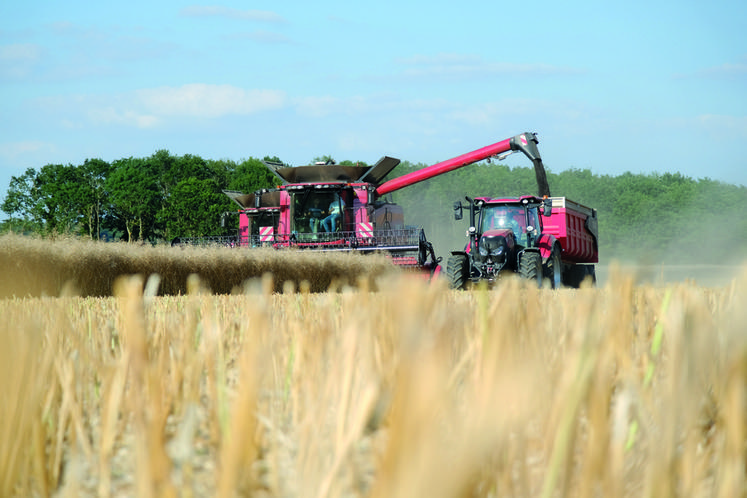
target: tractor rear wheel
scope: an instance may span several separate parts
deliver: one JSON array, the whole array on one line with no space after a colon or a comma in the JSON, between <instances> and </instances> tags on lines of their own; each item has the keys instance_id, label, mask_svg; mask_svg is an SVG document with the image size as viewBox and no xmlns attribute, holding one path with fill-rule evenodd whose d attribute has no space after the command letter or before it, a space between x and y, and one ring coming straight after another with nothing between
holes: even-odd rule
<instances>
[{"instance_id":1,"label":"tractor rear wheel","mask_svg":"<svg viewBox=\"0 0 747 498\"><path fill-rule=\"evenodd\" d=\"M556 246L553 250L551 255L547 262L543 268L544 274L544 278L549 280L553 289L557 289L561 287L562 279L562 266L559 248Z\"/></svg>"},{"instance_id":2,"label":"tractor rear wheel","mask_svg":"<svg viewBox=\"0 0 747 498\"><path fill-rule=\"evenodd\" d=\"M467 254L452 254L447 261L447 274L449 281L450 287L454 289L464 289L466 285L469 275L469 260Z\"/></svg>"},{"instance_id":3,"label":"tractor rear wheel","mask_svg":"<svg viewBox=\"0 0 747 498\"><path fill-rule=\"evenodd\" d=\"M523 278L536 281L538 287L542 287L543 276L541 256L539 253L533 252L524 252L521 256L519 270L520 276Z\"/></svg>"}]
</instances>

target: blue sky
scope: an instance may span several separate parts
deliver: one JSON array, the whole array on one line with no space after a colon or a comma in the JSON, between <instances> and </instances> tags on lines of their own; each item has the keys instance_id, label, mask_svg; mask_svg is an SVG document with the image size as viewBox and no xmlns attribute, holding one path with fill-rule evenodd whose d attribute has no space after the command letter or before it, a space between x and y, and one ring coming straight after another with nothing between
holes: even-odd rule
<instances>
[{"instance_id":1,"label":"blue sky","mask_svg":"<svg viewBox=\"0 0 747 498\"><path fill-rule=\"evenodd\" d=\"M601 174L671 172L747 185L747 2L733 0L658 2L500 2L380 1L367 3L319 1L189 3L174 1L87 2L29 1L0 4L0 199L4 196L11 176L52 163L81 164L87 158L146 157L160 149L214 159L241 159L274 155L293 165L304 164L321 155L373 163L385 154L418 163L435 163L529 130L538 133L545 165L554 173L577 167ZM529 166L527 159L514 154L507 164Z\"/></svg>"}]
</instances>

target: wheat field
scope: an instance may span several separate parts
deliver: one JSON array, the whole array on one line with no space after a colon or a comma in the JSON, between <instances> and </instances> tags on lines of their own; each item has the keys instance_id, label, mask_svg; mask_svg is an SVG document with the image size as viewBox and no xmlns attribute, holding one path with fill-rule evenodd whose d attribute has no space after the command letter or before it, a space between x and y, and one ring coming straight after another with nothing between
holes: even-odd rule
<instances>
[{"instance_id":1,"label":"wheat field","mask_svg":"<svg viewBox=\"0 0 747 498\"><path fill-rule=\"evenodd\" d=\"M747 265L726 285L714 288L679 282L662 286L637 285L632 275L613 269L601 288L539 290L512 278L491 289L451 291L443 282L428 283L391 270L384 259L335 256L319 259L303 253L237 255L218 250L189 253L130 247L111 248L71 241L45 242L5 236L0 241L0 496L109 497L498 497L581 497L744 496L747 492Z\"/></svg>"}]
</instances>

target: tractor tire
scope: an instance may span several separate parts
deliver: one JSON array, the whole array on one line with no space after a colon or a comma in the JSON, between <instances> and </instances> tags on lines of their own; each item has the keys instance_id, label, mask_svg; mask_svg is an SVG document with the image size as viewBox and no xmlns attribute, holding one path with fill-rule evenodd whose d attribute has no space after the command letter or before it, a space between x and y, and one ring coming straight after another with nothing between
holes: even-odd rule
<instances>
[{"instance_id":1,"label":"tractor tire","mask_svg":"<svg viewBox=\"0 0 747 498\"><path fill-rule=\"evenodd\" d=\"M536 252L524 252L521 256L519 267L519 273L522 278L536 281L538 287L541 288L543 280L543 273L541 255Z\"/></svg>"},{"instance_id":2,"label":"tractor tire","mask_svg":"<svg viewBox=\"0 0 747 498\"><path fill-rule=\"evenodd\" d=\"M560 288L562 284L562 266L559 247L554 247L551 255L543 267L544 278L550 281L551 288L556 289Z\"/></svg>"},{"instance_id":3,"label":"tractor tire","mask_svg":"<svg viewBox=\"0 0 747 498\"><path fill-rule=\"evenodd\" d=\"M576 264L568 267L563 274L563 284L572 288L580 288L583 282L589 277L591 286L595 286L596 284L595 267L592 265Z\"/></svg>"},{"instance_id":4,"label":"tractor tire","mask_svg":"<svg viewBox=\"0 0 747 498\"><path fill-rule=\"evenodd\" d=\"M447 261L447 276L449 280L449 284L452 289L465 289L469 276L469 257L465 254L452 254Z\"/></svg>"}]
</instances>

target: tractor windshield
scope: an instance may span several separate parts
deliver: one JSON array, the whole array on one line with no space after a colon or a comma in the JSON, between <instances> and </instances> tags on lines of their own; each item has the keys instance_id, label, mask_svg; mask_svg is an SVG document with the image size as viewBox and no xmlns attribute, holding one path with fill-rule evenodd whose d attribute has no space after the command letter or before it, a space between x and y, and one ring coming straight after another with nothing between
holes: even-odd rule
<instances>
[{"instance_id":1,"label":"tractor windshield","mask_svg":"<svg viewBox=\"0 0 747 498\"><path fill-rule=\"evenodd\" d=\"M481 219L481 232L497 229L503 229L508 228L512 230L518 242L524 245L526 244L526 216L524 207L517 205L488 205L482 208Z\"/></svg>"}]
</instances>

